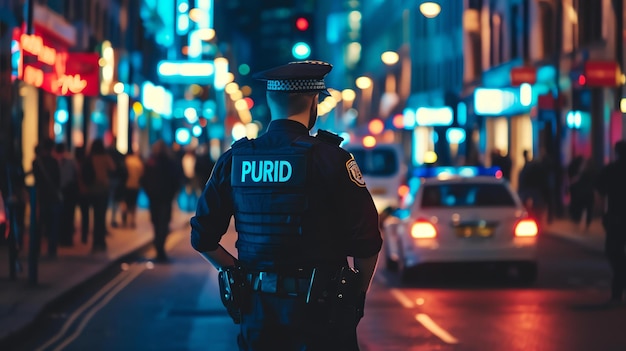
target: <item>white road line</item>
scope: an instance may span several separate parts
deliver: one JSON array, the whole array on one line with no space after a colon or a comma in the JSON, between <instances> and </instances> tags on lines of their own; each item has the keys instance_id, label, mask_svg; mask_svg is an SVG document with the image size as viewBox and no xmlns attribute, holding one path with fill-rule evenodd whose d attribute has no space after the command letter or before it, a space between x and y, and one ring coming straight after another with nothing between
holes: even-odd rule
<instances>
[{"instance_id":1,"label":"white road line","mask_svg":"<svg viewBox=\"0 0 626 351\"><path fill-rule=\"evenodd\" d=\"M75 331L62 343L55 348L54 351L59 351L64 349L68 345L74 341L82 332L87 324L96 313L105 306L123 289L128 285L136 278L146 269L144 265L139 265L140 268L131 273L121 282L113 289L96 305L87 313Z\"/></svg>"},{"instance_id":2,"label":"white road line","mask_svg":"<svg viewBox=\"0 0 626 351\"><path fill-rule=\"evenodd\" d=\"M453 336L434 322L428 315L420 313L415 316L416 320L422 324L425 328L438 337L443 341L448 344L456 344L460 341Z\"/></svg>"},{"instance_id":3,"label":"white road line","mask_svg":"<svg viewBox=\"0 0 626 351\"><path fill-rule=\"evenodd\" d=\"M421 313L415 316L416 320L422 324L427 330L438 337L443 341L449 344L457 344L458 340L453 336L434 322L428 315ZM390 290L390 293L406 308L412 308L416 307L415 303L401 291L395 288Z\"/></svg>"},{"instance_id":4,"label":"white road line","mask_svg":"<svg viewBox=\"0 0 626 351\"><path fill-rule=\"evenodd\" d=\"M406 308L413 308L416 306L415 305L411 299L409 298L403 293L399 290L394 288L390 290L390 291L393 296Z\"/></svg>"},{"instance_id":5,"label":"white road line","mask_svg":"<svg viewBox=\"0 0 626 351\"><path fill-rule=\"evenodd\" d=\"M36 350L41 351L46 350L49 346L53 344L61 338L67 331L78 317L87 309L117 285L121 281L128 275L128 271L121 272L103 287L86 302L79 307L68 319L64 324L60 331L50 339L43 345Z\"/></svg>"}]
</instances>

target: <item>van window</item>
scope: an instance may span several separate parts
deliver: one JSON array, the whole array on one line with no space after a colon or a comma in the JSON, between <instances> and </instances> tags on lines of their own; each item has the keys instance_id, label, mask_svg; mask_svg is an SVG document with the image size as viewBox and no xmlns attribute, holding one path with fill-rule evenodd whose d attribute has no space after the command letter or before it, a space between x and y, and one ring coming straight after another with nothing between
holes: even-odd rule
<instances>
[{"instance_id":1,"label":"van window","mask_svg":"<svg viewBox=\"0 0 626 351\"><path fill-rule=\"evenodd\" d=\"M349 150L353 155L361 171L364 176L390 176L396 174L399 167L397 154L393 149L379 148L377 149L359 149Z\"/></svg>"}]
</instances>

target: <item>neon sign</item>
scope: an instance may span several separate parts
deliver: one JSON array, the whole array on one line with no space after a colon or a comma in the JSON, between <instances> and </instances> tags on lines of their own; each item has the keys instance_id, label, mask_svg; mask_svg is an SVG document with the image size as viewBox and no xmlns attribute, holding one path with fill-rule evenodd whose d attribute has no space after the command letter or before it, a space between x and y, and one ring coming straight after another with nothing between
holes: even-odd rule
<instances>
[{"instance_id":1,"label":"neon sign","mask_svg":"<svg viewBox=\"0 0 626 351\"><path fill-rule=\"evenodd\" d=\"M55 64L57 53L56 49L45 45L41 36L34 35L22 34L20 38L20 42L22 49L26 52L36 56L39 61L46 64L52 66Z\"/></svg>"},{"instance_id":2,"label":"neon sign","mask_svg":"<svg viewBox=\"0 0 626 351\"><path fill-rule=\"evenodd\" d=\"M17 65L17 77L30 85L41 88L56 95L62 95L81 94L89 96L97 96L99 83L99 55L94 53L69 53L63 45L54 46L47 37L37 34L22 34L19 30L14 32L14 40L19 43L19 48L21 52L20 59Z\"/></svg>"}]
</instances>

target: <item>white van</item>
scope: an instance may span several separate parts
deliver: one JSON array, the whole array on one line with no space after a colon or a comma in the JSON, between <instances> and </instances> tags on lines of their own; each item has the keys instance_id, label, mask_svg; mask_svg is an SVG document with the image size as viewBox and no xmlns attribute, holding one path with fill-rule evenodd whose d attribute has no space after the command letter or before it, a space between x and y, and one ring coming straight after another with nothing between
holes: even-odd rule
<instances>
[{"instance_id":1,"label":"white van","mask_svg":"<svg viewBox=\"0 0 626 351\"><path fill-rule=\"evenodd\" d=\"M386 208L391 207L395 208L399 207L400 201L399 189L401 185L405 184L406 180L407 167L404 161L404 154L400 145L394 144L377 144L372 147L367 147L361 144L353 143L342 147L353 155L361 171L379 213L382 213Z\"/></svg>"}]
</instances>

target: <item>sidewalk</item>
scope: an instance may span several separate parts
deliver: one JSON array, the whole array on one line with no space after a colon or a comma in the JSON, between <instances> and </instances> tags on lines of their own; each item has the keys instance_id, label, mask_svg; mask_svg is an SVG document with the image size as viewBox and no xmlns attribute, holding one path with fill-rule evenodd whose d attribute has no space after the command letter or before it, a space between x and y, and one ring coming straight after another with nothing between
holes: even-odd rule
<instances>
[{"instance_id":1,"label":"sidewalk","mask_svg":"<svg viewBox=\"0 0 626 351\"><path fill-rule=\"evenodd\" d=\"M58 259L50 260L44 257L39 260L38 284L34 287L28 283L28 247L24 248L20 254L20 263L23 269L14 282L9 279L7 246L0 247L0 341L23 329L33 322L47 305L130 254L150 246L152 238L152 227L149 221L149 214L147 210L138 210L137 229L109 228L107 239L107 252L94 254L90 252L91 247L80 243L80 240L75 240L75 246L70 248L60 247L58 251ZM567 220L557 219L544 229L545 235L553 235L574 242L595 252L603 252L604 233L599 219L595 219L587 231ZM175 205L171 226L173 230L186 227L191 214L180 211ZM44 246L41 251L45 253Z\"/></svg>"},{"instance_id":2,"label":"sidewalk","mask_svg":"<svg viewBox=\"0 0 626 351\"><path fill-rule=\"evenodd\" d=\"M28 267L28 248L26 244L19 254L19 262L21 269L16 280L10 280L8 262L8 251L6 246L0 247L0 343L11 335L23 329L33 322L47 305L118 262L128 255L151 246L153 234L148 211L144 209L139 209L137 214L136 229L108 227L107 252L91 253L91 241L87 244L81 244L77 230L73 247L58 247L57 258L53 260L46 257L46 247L43 243L41 250L42 254L38 266L38 274L37 285L29 284ZM170 229L177 230L187 226L191 214L182 212L174 205Z\"/></svg>"},{"instance_id":3,"label":"sidewalk","mask_svg":"<svg viewBox=\"0 0 626 351\"><path fill-rule=\"evenodd\" d=\"M578 244L591 251L599 253L604 253L604 241L605 235L600 218L594 218L587 230L584 228L584 224L577 225L568 219L554 219L551 224L546 225L543 231L546 235L552 235Z\"/></svg>"}]
</instances>

